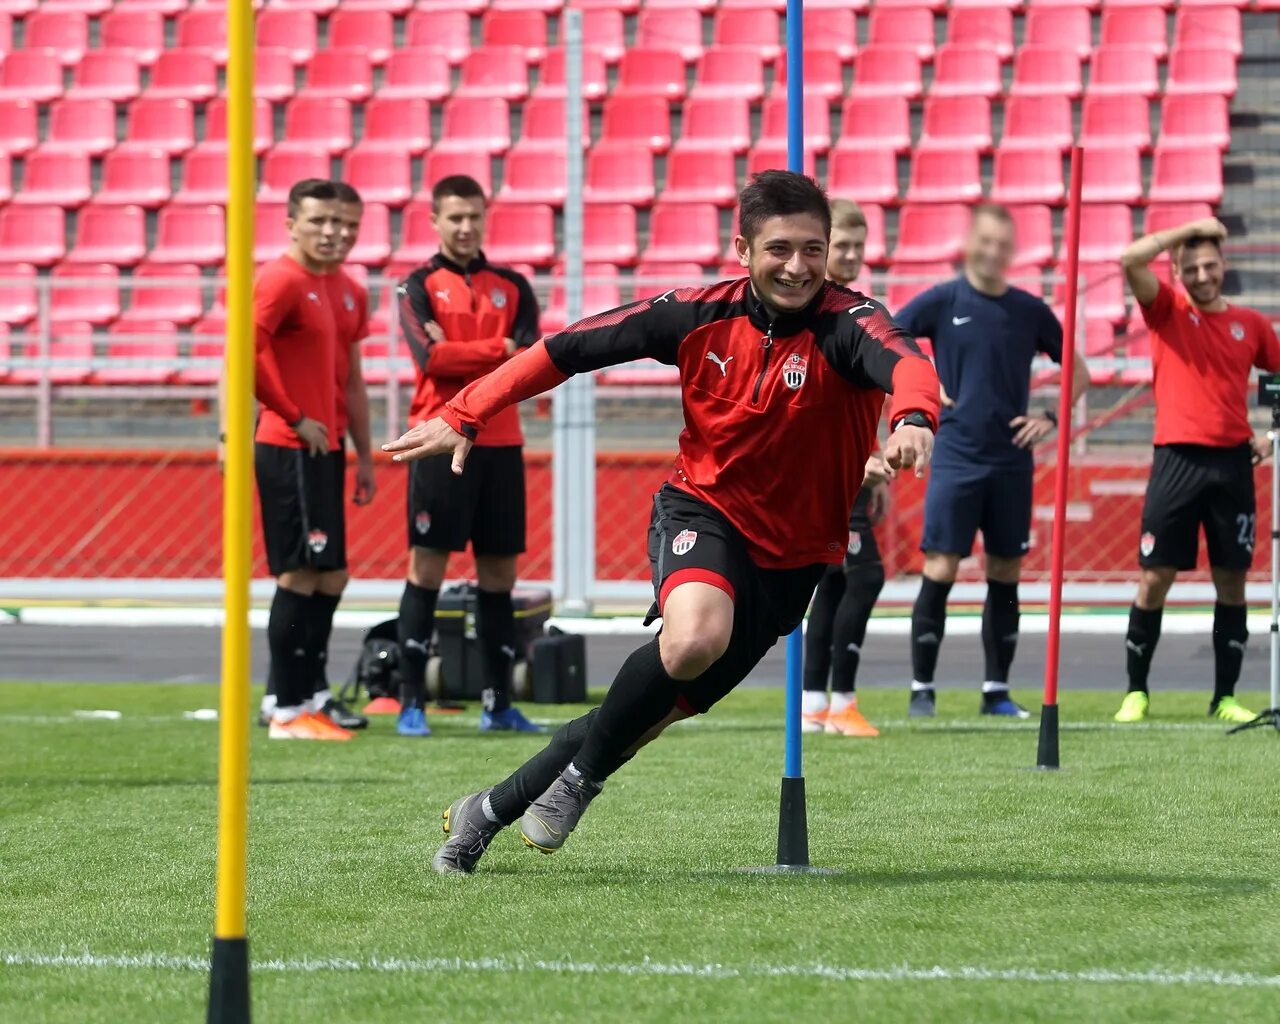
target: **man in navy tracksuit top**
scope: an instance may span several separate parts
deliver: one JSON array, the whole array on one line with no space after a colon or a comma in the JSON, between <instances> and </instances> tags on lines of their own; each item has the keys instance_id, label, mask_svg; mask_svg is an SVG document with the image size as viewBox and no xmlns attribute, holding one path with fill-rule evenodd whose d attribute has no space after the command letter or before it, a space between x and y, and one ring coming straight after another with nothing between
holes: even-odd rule
<instances>
[{"instance_id":1,"label":"man in navy tracksuit top","mask_svg":"<svg viewBox=\"0 0 1280 1024\"><path fill-rule=\"evenodd\" d=\"M655 497L648 542L656 599L650 615L664 619L662 632L627 658L601 706L556 731L547 747L500 784L456 800L444 813L448 840L432 862L437 871L470 873L496 832L517 820L525 843L548 853L560 848L610 774L673 722L707 711L741 681L773 645L799 624L825 566L841 562L847 545L847 519L874 444L885 392L892 392L891 435L882 452L889 466L921 468L928 457L940 398L934 368L880 304L824 280L831 217L826 197L812 180L792 172L770 171L757 175L742 193L737 253L750 278L678 290L588 318L524 351L450 400L440 418L418 426L386 448L409 460L452 451L455 471L461 473L473 440L500 409L556 386L570 375L648 356L679 368L685 424L672 474Z\"/></svg>"},{"instance_id":2,"label":"man in navy tracksuit top","mask_svg":"<svg viewBox=\"0 0 1280 1024\"><path fill-rule=\"evenodd\" d=\"M1019 621L1018 586L1022 559L1029 548L1033 474L1032 447L1052 431L1057 421L1051 410L1029 411L1030 365L1039 352L1061 362L1062 326L1041 298L1008 284L1006 274L1014 253L1014 224L1006 208L985 204L976 208L965 248L963 274L917 295L895 318L909 334L931 338L944 396L944 408L927 491L922 546L925 556L922 585L913 609L911 635L913 674L910 715L930 717L935 713L934 672L945 627L946 602L962 559L970 554L977 530L983 531L988 590L981 623L985 666L981 713L1025 718L1029 714L1009 696L1008 676L1016 648ZM1072 394L1077 399L1089 385L1088 371L1083 359L1076 357Z\"/></svg>"}]
</instances>

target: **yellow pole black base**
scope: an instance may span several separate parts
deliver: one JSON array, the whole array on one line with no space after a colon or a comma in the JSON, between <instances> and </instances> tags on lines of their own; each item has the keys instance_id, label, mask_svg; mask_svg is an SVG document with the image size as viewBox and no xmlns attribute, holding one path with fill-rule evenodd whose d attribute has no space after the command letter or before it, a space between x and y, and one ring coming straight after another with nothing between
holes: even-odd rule
<instances>
[{"instance_id":1,"label":"yellow pole black base","mask_svg":"<svg viewBox=\"0 0 1280 1024\"><path fill-rule=\"evenodd\" d=\"M215 937L213 941L207 1024L250 1024L249 974L247 938L225 939Z\"/></svg>"}]
</instances>

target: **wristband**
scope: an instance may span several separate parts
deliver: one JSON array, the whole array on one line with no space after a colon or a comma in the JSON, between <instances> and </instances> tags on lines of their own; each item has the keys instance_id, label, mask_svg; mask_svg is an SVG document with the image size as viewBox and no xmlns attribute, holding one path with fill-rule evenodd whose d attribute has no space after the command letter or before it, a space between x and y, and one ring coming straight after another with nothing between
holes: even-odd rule
<instances>
[{"instance_id":1,"label":"wristband","mask_svg":"<svg viewBox=\"0 0 1280 1024\"><path fill-rule=\"evenodd\" d=\"M908 425L918 427L932 431L933 429L931 422L924 413L918 411L914 411L905 414L899 417L891 423L891 429L895 431L904 425Z\"/></svg>"},{"instance_id":2,"label":"wristband","mask_svg":"<svg viewBox=\"0 0 1280 1024\"><path fill-rule=\"evenodd\" d=\"M307 419L304 413L294 422L289 424L290 428L296 432L302 423Z\"/></svg>"},{"instance_id":3,"label":"wristband","mask_svg":"<svg viewBox=\"0 0 1280 1024\"><path fill-rule=\"evenodd\" d=\"M1041 413L1042 417L1046 419L1056 428L1059 422L1057 414L1051 409L1046 409Z\"/></svg>"}]
</instances>

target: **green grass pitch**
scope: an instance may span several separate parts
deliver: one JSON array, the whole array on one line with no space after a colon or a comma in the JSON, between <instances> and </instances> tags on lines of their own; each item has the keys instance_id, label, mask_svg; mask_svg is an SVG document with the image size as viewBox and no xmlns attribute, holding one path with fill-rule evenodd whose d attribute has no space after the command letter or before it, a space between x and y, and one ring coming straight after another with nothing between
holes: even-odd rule
<instances>
[{"instance_id":1,"label":"green grass pitch","mask_svg":"<svg viewBox=\"0 0 1280 1024\"><path fill-rule=\"evenodd\" d=\"M438 878L429 871L444 804L498 778L539 745L538 738L477 736L474 716L432 722L438 734L428 741L397 740L385 719L349 745L272 743L253 730L249 908L255 1019L263 1022L536 1021L1274 1021L1280 989L1280 916L1277 877L1280 742L1263 733L1228 738L1202 717L1205 695L1156 695L1153 725L1122 730L1109 725L1116 694L1065 695L1062 773L1034 773L1035 726L978 721L974 692L942 691L935 723L905 724L903 691L869 691L861 699L871 719L887 724L879 741L809 736L805 751L813 861L842 871L833 877L761 877L736 870L773 860L782 746L780 692L746 691L651 747L613 780L564 850L550 858L525 850L512 830L500 835L474 878ZM203 1020L213 893L216 726L181 714L216 701L211 687L0 684L0 1022L174 1022ZM75 710L119 709L120 720L77 720ZM532 709L559 722L573 709Z\"/></svg>"}]
</instances>

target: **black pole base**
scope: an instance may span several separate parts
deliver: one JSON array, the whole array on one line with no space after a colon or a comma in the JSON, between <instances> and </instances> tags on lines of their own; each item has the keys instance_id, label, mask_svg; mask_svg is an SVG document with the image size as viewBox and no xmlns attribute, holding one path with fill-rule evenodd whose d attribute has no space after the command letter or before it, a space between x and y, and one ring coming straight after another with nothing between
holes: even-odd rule
<instances>
[{"instance_id":1,"label":"black pole base","mask_svg":"<svg viewBox=\"0 0 1280 1024\"><path fill-rule=\"evenodd\" d=\"M1042 705L1036 768L1040 770L1056 770L1060 768L1059 745L1059 709L1057 704Z\"/></svg>"},{"instance_id":2,"label":"black pole base","mask_svg":"<svg viewBox=\"0 0 1280 1024\"><path fill-rule=\"evenodd\" d=\"M1227 730L1227 736L1240 732L1257 728L1265 728L1269 726L1280 731L1280 708L1273 708L1262 712L1251 721L1233 727Z\"/></svg>"},{"instance_id":3,"label":"black pole base","mask_svg":"<svg viewBox=\"0 0 1280 1024\"><path fill-rule=\"evenodd\" d=\"M215 937L213 941L207 1024L250 1024L249 974L247 938L225 939Z\"/></svg>"},{"instance_id":4,"label":"black pole base","mask_svg":"<svg viewBox=\"0 0 1280 1024\"><path fill-rule=\"evenodd\" d=\"M777 852L777 866L782 867L808 867L809 862L805 783L804 778L782 777Z\"/></svg>"}]
</instances>

